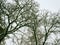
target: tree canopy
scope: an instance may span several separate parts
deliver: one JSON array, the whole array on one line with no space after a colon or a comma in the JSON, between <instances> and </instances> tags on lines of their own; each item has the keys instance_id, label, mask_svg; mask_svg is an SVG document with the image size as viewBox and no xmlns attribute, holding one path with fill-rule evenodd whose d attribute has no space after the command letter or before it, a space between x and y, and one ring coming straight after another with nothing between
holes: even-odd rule
<instances>
[{"instance_id":1,"label":"tree canopy","mask_svg":"<svg viewBox=\"0 0 60 45\"><path fill-rule=\"evenodd\" d=\"M60 13L59 12L53 13L49 11L45 10L39 10L39 8L38 3L33 0L10 0L13 2L9 2L6 0L0 0L0 45L8 45L7 40L8 39L9 41L9 39L13 40L9 42L12 42L11 45L49 45L47 44L55 45L59 45L60 41L59 43L60 39L58 39L57 40L57 36L56 36L58 32L60 35L60 19L59 21L60 17ZM54 35L52 35L53 33L56 37L56 38L54 36L54 39L50 37ZM53 41L52 43L51 41L52 39ZM50 42L48 41L49 39L50 41Z\"/></svg>"}]
</instances>

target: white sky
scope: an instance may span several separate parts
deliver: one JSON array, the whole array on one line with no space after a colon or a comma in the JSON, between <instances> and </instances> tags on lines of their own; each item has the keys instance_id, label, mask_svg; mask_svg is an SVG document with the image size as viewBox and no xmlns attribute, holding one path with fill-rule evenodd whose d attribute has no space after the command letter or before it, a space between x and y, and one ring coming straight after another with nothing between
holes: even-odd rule
<instances>
[{"instance_id":1,"label":"white sky","mask_svg":"<svg viewBox=\"0 0 60 45\"><path fill-rule=\"evenodd\" d=\"M59 9L60 11L60 7L59 3L60 5L60 0L39 0L38 1L40 5L40 9L46 9L50 11L57 12ZM36 0L36 1L37 1L37 0Z\"/></svg>"}]
</instances>

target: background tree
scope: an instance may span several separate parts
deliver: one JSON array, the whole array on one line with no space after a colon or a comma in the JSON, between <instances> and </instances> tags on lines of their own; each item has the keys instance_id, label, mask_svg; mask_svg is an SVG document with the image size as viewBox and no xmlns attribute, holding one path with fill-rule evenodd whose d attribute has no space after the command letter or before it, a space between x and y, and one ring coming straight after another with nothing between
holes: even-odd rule
<instances>
[{"instance_id":1,"label":"background tree","mask_svg":"<svg viewBox=\"0 0 60 45\"><path fill-rule=\"evenodd\" d=\"M59 24L60 26L59 22L60 23L59 19L60 15L59 17L60 14L58 13L54 13L44 10L41 12L41 14L43 18L41 22L40 23L40 27L41 27L43 28L39 30L43 30L44 33L42 34L44 34L42 42L42 45L48 45L50 43L50 44L54 42L49 43L51 42L47 41L50 39L50 40L54 40L49 38L54 35L52 35L53 33L56 37L56 35L59 31L60 33L59 28L60 28ZM47 42L48 44L46 44ZM54 38L54 37L53 36L53 38Z\"/></svg>"},{"instance_id":2,"label":"background tree","mask_svg":"<svg viewBox=\"0 0 60 45\"><path fill-rule=\"evenodd\" d=\"M59 16L60 14L59 13L53 13L46 10L41 10L40 15L37 16L36 18L34 18L36 22L34 22L34 26L33 26L32 25L30 26L32 29L30 34L32 33L32 36L30 37L31 39L30 38L32 45L35 45L35 41L38 43L36 45L56 45L54 44L54 40L58 41L56 39L59 39L57 38L55 39L55 37L57 37L57 33L59 33L60 34L59 28L60 29L60 21L59 21L59 18L60 16ZM36 40L34 40L34 36L36 38ZM48 40L50 40L50 42ZM35 35L34 32L35 32ZM51 36L54 36L54 37ZM35 27L35 26L37 26ZM53 34L55 34L53 35ZM51 40L53 40L51 41ZM31 26L32 26L32 27ZM35 30L34 30L35 29ZM30 32L30 31L29 31ZM55 36L54 35L55 35ZM35 36L36 36L36 37ZM54 39L53 38L54 38ZM57 44L57 43L56 44Z\"/></svg>"}]
</instances>

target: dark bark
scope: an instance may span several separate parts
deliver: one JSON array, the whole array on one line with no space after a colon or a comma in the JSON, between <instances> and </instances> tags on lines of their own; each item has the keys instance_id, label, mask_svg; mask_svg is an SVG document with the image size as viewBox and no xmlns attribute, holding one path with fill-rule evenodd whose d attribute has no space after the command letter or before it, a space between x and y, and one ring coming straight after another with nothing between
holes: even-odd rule
<instances>
[{"instance_id":1,"label":"dark bark","mask_svg":"<svg viewBox=\"0 0 60 45\"><path fill-rule=\"evenodd\" d=\"M37 41L36 32L34 29L34 36L36 45L37 45Z\"/></svg>"},{"instance_id":2,"label":"dark bark","mask_svg":"<svg viewBox=\"0 0 60 45\"><path fill-rule=\"evenodd\" d=\"M6 28L4 33L3 31L2 37L0 39L0 44L2 40L6 37L10 24L9 24L7 28Z\"/></svg>"},{"instance_id":3,"label":"dark bark","mask_svg":"<svg viewBox=\"0 0 60 45\"><path fill-rule=\"evenodd\" d=\"M47 34L46 32L44 41L42 45L45 45L46 39L47 41L48 33Z\"/></svg>"}]
</instances>

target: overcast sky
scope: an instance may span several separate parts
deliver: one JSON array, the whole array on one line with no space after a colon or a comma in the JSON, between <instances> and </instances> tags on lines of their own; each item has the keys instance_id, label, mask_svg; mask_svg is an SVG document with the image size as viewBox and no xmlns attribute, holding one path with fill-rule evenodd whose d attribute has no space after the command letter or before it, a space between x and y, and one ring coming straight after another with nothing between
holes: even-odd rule
<instances>
[{"instance_id":1,"label":"overcast sky","mask_svg":"<svg viewBox=\"0 0 60 45\"><path fill-rule=\"evenodd\" d=\"M40 8L43 9L47 9L51 11L58 12L56 11L60 10L60 0L38 0L38 1L40 5ZM36 0L36 1L37 1L37 0Z\"/></svg>"}]
</instances>

